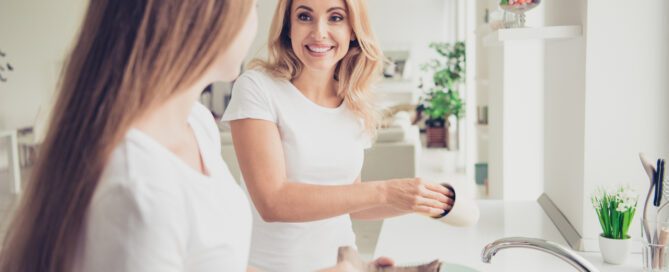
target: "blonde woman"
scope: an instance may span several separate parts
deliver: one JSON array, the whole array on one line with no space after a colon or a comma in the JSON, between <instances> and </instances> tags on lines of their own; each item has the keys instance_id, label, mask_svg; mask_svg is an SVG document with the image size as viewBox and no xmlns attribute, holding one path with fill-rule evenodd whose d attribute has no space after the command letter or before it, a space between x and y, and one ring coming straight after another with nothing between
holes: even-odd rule
<instances>
[{"instance_id":1,"label":"blonde woman","mask_svg":"<svg viewBox=\"0 0 669 272\"><path fill-rule=\"evenodd\" d=\"M223 117L223 121L230 121L234 144L246 186L255 207L250 263L266 271L307 271L334 264L339 246L355 246L355 238L351 226L351 219L380 219L412 212L438 216L450 210L452 203L452 192L440 185L424 182L417 178L360 183L360 178L364 149L370 146L376 122L369 98L370 86L380 67L383 57L373 36L364 0L279 0L270 32L268 61L260 63L257 68L246 72L236 81L231 102Z\"/></svg>"}]
</instances>

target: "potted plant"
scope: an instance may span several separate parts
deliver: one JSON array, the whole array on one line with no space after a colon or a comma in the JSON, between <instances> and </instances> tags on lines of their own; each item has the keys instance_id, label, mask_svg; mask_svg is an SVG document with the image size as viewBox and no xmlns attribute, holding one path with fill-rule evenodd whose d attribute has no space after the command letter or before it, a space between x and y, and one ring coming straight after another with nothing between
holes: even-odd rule
<instances>
[{"instance_id":1,"label":"potted plant","mask_svg":"<svg viewBox=\"0 0 669 272\"><path fill-rule=\"evenodd\" d=\"M612 264L623 264L630 253L630 237L628 234L629 227L635 214L638 197L630 187L621 186L612 192L608 192L602 188L596 190L592 197L592 202L598 217L602 231L599 237L599 244L601 253L605 262Z\"/></svg>"},{"instance_id":2,"label":"potted plant","mask_svg":"<svg viewBox=\"0 0 669 272\"><path fill-rule=\"evenodd\" d=\"M424 113L427 118L426 123L427 143L428 147L450 147L448 138L449 132L449 125L448 118L454 115L457 121L464 116L464 103L459 94L459 88L464 81L465 75L465 46L464 42L455 42L454 44L446 43L432 43L428 46L435 50L438 56L422 66L422 71L433 71L432 80L432 85L424 95L417 109L419 113ZM421 88L425 88L424 84Z\"/></svg>"}]
</instances>

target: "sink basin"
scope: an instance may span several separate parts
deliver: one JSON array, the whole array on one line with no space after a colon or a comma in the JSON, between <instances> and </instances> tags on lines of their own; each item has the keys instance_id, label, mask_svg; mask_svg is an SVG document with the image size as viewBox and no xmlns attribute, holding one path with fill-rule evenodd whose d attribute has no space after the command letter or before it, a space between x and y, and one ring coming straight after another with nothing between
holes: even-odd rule
<instances>
[{"instance_id":1,"label":"sink basin","mask_svg":"<svg viewBox=\"0 0 669 272\"><path fill-rule=\"evenodd\" d=\"M439 272L480 272L479 270L463 265L452 263L445 262L441 262L441 266L440 267ZM405 267L411 267L420 265L425 263L411 263L407 264L401 264L397 266L398 268ZM404 270L400 270L398 271L402 271Z\"/></svg>"},{"instance_id":2,"label":"sink basin","mask_svg":"<svg viewBox=\"0 0 669 272\"><path fill-rule=\"evenodd\" d=\"M442 262L440 269L440 272L480 272L480 271L467 266L457 264L449 263Z\"/></svg>"}]
</instances>

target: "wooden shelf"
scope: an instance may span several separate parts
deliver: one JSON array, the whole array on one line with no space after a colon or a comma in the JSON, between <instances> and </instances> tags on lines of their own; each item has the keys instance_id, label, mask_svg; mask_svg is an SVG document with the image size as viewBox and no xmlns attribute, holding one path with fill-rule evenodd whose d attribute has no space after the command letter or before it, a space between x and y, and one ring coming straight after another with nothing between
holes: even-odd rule
<instances>
[{"instance_id":1,"label":"wooden shelf","mask_svg":"<svg viewBox=\"0 0 669 272\"><path fill-rule=\"evenodd\" d=\"M568 39L581 37L582 33L582 27L579 25L568 25L566 26L553 26L533 28L522 28L500 29L484 36L483 43L486 46L491 46L500 45L507 41L534 40Z\"/></svg>"}]
</instances>

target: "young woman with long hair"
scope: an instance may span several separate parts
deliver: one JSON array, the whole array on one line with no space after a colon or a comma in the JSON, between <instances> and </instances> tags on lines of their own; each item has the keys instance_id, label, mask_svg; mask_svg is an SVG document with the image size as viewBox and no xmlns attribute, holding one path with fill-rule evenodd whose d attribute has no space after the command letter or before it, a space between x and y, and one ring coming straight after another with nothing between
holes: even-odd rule
<instances>
[{"instance_id":1,"label":"young woman with long hair","mask_svg":"<svg viewBox=\"0 0 669 272\"><path fill-rule=\"evenodd\" d=\"M40 271L246 271L250 237L251 217L247 199L232 178L220 156L219 134L211 114L197 101L202 90L213 81L235 79L257 27L255 1L239 0L96 0L90 2L78 39L66 65L49 130L40 157L5 240L0 258L0 271L11 272Z\"/></svg>"},{"instance_id":2,"label":"young woman with long hair","mask_svg":"<svg viewBox=\"0 0 669 272\"><path fill-rule=\"evenodd\" d=\"M351 227L351 219L379 219L414 212L437 216L449 211L453 202L453 193L444 186L412 178L360 183L360 174L365 149L371 145L377 123L370 96L371 86L381 67L383 56L372 33L364 0L279 0L269 35L269 60L255 62L255 68L244 73L235 83L230 104L222 120L230 122L234 145L246 187L254 204L254 220L250 259L252 265L268 271L309 271L315 268L334 264L337 248L344 245L355 246L355 237Z\"/></svg>"}]
</instances>

